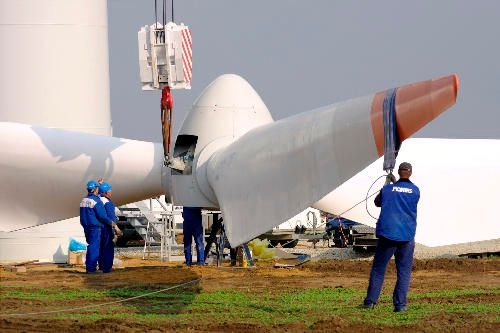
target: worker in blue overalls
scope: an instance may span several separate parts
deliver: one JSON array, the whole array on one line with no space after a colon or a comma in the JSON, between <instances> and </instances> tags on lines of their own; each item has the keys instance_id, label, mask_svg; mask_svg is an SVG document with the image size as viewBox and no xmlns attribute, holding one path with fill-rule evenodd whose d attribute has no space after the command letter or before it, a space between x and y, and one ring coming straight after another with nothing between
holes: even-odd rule
<instances>
[{"instance_id":1,"label":"worker in blue overalls","mask_svg":"<svg viewBox=\"0 0 500 333\"><path fill-rule=\"evenodd\" d=\"M101 232L101 250L99 258L99 268L103 273L107 273L111 272L113 263L114 255L114 244L113 240L115 232L116 227L116 222L118 219L115 213L115 205L111 199L112 195L112 186L106 182L102 182L99 187L99 191L100 199L103 204L108 218L112 221L112 225L103 225Z\"/></svg>"},{"instance_id":2,"label":"worker in blue overalls","mask_svg":"<svg viewBox=\"0 0 500 333\"><path fill-rule=\"evenodd\" d=\"M378 241L371 272L367 295L361 308L373 309L378 300L382 287L387 265L394 254L397 272L397 280L393 294L394 312L406 311L407 295L412 267L415 242L414 240L416 229L417 206L420 196L419 188L409 180L412 173L412 167L410 163L404 162L399 165L398 173L401 178L393 184L384 185L382 189L375 199L375 205L382 208L376 227L376 234Z\"/></svg>"},{"instance_id":3,"label":"worker in blue overalls","mask_svg":"<svg viewBox=\"0 0 500 333\"><path fill-rule=\"evenodd\" d=\"M202 222L201 207L183 207L182 215L184 220L183 223L183 231L184 251L185 255L186 265L191 266L192 264L192 252L191 254L192 238L194 237L196 247L197 259L197 265L204 265L204 250L203 227Z\"/></svg>"},{"instance_id":4,"label":"worker in blue overalls","mask_svg":"<svg viewBox=\"0 0 500 333\"><path fill-rule=\"evenodd\" d=\"M84 230L86 241L88 244L86 258L86 273L95 273L100 254L101 240L101 233L103 225L107 225L111 226L113 222L107 215L103 205L99 197L97 196L99 188L99 184L92 180L87 183L88 195L84 198L82 200L80 204L80 222Z\"/></svg>"}]
</instances>

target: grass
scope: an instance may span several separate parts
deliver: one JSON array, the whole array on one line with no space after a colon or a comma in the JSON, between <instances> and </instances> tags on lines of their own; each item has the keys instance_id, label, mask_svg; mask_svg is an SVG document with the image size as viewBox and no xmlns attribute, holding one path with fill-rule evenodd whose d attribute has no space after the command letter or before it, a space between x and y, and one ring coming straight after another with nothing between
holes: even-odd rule
<instances>
[{"instance_id":1,"label":"grass","mask_svg":"<svg viewBox=\"0 0 500 333\"><path fill-rule=\"evenodd\" d=\"M107 291L98 291L90 289L68 290L60 290L34 287L12 286L0 286L0 299L5 298L31 299L52 300L94 299L100 299L108 297L114 297L125 298L142 295L155 290L149 289L140 289L136 290L124 289L118 289ZM193 295L187 294L158 293L147 296L150 299L160 298L158 299L180 298L191 299Z\"/></svg>"},{"instance_id":2,"label":"grass","mask_svg":"<svg viewBox=\"0 0 500 333\"><path fill-rule=\"evenodd\" d=\"M186 324L194 322L203 323L213 323L234 322L265 325L276 325L301 322L310 327L320 320L336 320L340 318L349 322L367 323L392 326L420 323L437 314L461 314L465 316L476 314L484 315L481 320L488 320L496 323L500 322L500 303L479 303L465 299L458 303L452 300L465 295L500 295L500 289L457 289L420 293L411 292L409 296L410 304L409 311L402 314L393 313L389 295L384 295L374 311L361 310L356 307L363 300L364 290L352 288L310 288L293 291L252 293L228 290L200 293L189 289L176 292L154 294L147 297L97 309L51 315L51 318L90 321L112 318L142 323L150 321ZM0 305L3 300L19 300L30 303L34 300L43 302L50 310L60 308L59 301L72 301L73 306L93 304L140 295L153 291L146 287L130 289L120 289L109 291L100 291L88 289L72 290L62 290L38 288L28 288L20 286L1 286L0 291ZM39 305L34 311L41 310Z\"/></svg>"}]
</instances>

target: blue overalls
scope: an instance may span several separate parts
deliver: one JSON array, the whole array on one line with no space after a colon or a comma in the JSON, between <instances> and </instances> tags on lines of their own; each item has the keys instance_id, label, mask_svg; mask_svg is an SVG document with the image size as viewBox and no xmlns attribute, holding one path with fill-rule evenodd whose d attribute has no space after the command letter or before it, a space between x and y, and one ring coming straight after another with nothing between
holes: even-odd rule
<instances>
[{"instance_id":1,"label":"blue overalls","mask_svg":"<svg viewBox=\"0 0 500 333\"><path fill-rule=\"evenodd\" d=\"M190 266L192 263L192 252L191 254L192 238L194 237L196 246L197 258L197 265L204 265L204 249L203 228L202 223L201 208L197 207L183 207L183 211L182 215L184 220L183 223L183 237L186 265Z\"/></svg>"},{"instance_id":2,"label":"blue overalls","mask_svg":"<svg viewBox=\"0 0 500 333\"><path fill-rule=\"evenodd\" d=\"M114 231L111 225L103 225L101 232L101 250L99 258L99 268L105 273L111 272L113 263L114 255L114 245L113 241L114 235ZM113 202L108 198L101 196L100 199L104 206L107 216L112 222L116 222L118 220L115 214L115 206Z\"/></svg>"},{"instance_id":3,"label":"blue overalls","mask_svg":"<svg viewBox=\"0 0 500 333\"><path fill-rule=\"evenodd\" d=\"M112 221L108 217L100 198L94 194L89 193L87 197L83 198L80 204L80 222L84 230L87 244L88 242L86 257L86 271L90 273L96 271L97 264L100 255L101 239L101 233L103 225L112 225Z\"/></svg>"},{"instance_id":4,"label":"blue overalls","mask_svg":"<svg viewBox=\"0 0 500 333\"><path fill-rule=\"evenodd\" d=\"M401 179L393 184L385 185L375 200L375 205L381 207L381 212L376 227L376 236L379 238L373 262L367 294L363 304L367 305L376 304L381 291L387 266L394 254L397 272L397 282L393 294L393 301L395 312L406 308L406 297L409 286L413 260L413 256L415 244L414 240L416 228L417 206L420 196L420 190L408 179Z\"/></svg>"}]
</instances>

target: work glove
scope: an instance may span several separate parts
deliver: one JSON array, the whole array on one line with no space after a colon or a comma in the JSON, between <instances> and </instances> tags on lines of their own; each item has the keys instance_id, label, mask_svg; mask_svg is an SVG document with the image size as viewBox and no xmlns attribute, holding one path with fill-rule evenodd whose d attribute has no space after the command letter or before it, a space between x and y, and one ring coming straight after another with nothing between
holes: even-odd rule
<instances>
[{"instance_id":1,"label":"work glove","mask_svg":"<svg viewBox=\"0 0 500 333\"><path fill-rule=\"evenodd\" d=\"M116 235L118 236L122 236L123 233L122 232L119 228L116 223L114 223L113 221L112 226L114 230Z\"/></svg>"},{"instance_id":2,"label":"work glove","mask_svg":"<svg viewBox=\"0 0 500 333\"><path fill-rule=\"evenodd\" d=\"M396 176L395 178L394 174L390 173L388 174L387 174L386 178L385 185L387 185L391 183L395 183L396 181Z\"/></svg>"}]
</instances>

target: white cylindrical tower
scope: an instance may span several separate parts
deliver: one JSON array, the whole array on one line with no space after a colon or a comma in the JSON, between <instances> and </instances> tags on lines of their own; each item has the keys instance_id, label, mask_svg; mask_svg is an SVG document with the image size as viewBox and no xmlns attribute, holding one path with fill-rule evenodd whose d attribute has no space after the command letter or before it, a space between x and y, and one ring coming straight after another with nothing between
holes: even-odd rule
<instances>
[{"instance_id":1,"label":"white cylindrical tower","mask_svg":"<svg viewBox=\"0 0 500 333\"><path fill-rule=\"evenodd\" d=\"M109 84L107 9L107 0L0 0L0 121L9 121L104 135L111 135Z\"/></svg>"}]
</instances>

